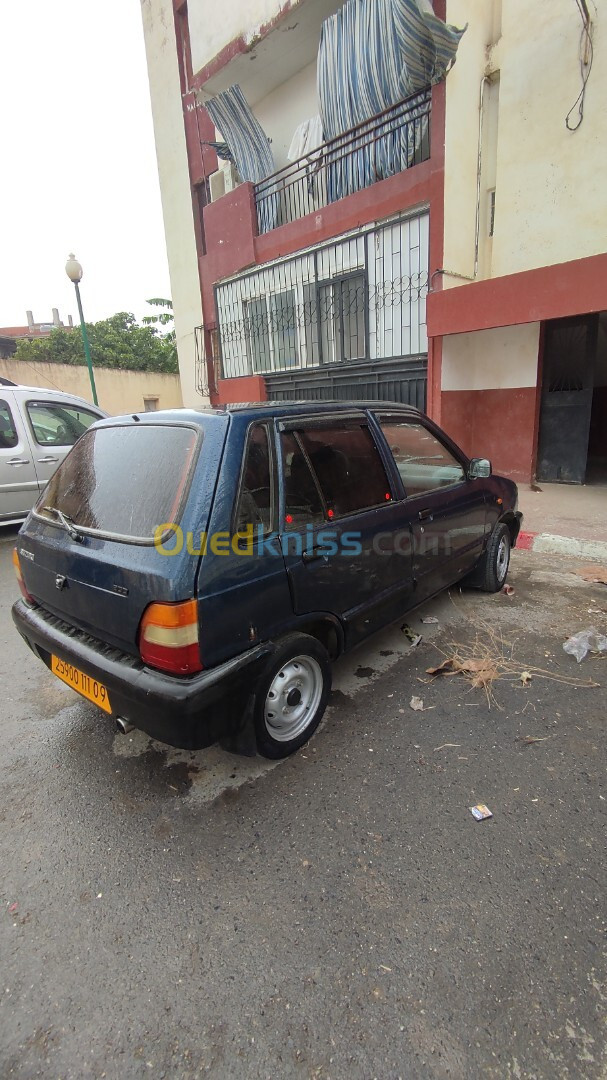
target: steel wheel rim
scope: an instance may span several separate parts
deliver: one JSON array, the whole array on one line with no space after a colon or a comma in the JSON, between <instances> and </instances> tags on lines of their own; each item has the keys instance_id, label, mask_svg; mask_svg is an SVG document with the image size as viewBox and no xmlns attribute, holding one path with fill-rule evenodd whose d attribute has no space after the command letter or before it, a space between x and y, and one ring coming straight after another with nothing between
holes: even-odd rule
<instances>
[{"instance_id":1,"label":"steel wheel rim","mask_svg":"<svg viewBox=\"0 0 607 1080\"><path fill-rule=\"evenodd\" d=\"M323 677L320 665L313 657L301 655L288 660L279 670L274 677L267 693L264 705L264 720L267 731L277 742L289 742L301 735L306 729L315 715L321 700L323 689Z\"/></svg>"},{"instance_id":2,"label":"steel wheel rim","mask_svg":"<svg viewBox=\"0 0 607 1080\"><path fill-rule=\"evenodd\" d=\"M503 535L498 546L496 565L498 581L501 582L505 579L509 563L509 543L507 537Z\"/></svg>"}]
</instances>

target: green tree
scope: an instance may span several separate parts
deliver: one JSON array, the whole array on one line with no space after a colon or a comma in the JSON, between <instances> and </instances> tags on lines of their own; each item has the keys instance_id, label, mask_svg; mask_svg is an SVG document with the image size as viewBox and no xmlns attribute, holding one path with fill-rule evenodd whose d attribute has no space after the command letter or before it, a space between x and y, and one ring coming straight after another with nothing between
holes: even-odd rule
<instances>
[{"instance_id":1,"label":"green tree","mask_svg":"<svg viewBox=\"0 0 607 1080\"><path fill-rule=\"evenodd\" d=\"M170 299L156 297L145 301L150 305L164 309L157 315L147 315L143 317L142 322L147 325L160 326L171 326L171 329L167 331L164 335L165 340L171 344L175 361L177 364L177 358L176 335L174 325L174 316L172 300Z\"/></svg>"},{"instance_id":2,"label":"green tree","mask_svg":"<svg viewBox=\"0 0 607 1080\"><path fill-rule=\"evenodd\" d=\"M122 312L95 323L86 324L94 367L174 373L178 371L175 343L166 335L159 333L155 326L139 326L133 314ZM48 337L31 340L19 339L15 359L21 360L79 365L84 364L84 349L80 327L72 329L59 328L53 330Z\"/></svg>"}]
</instances>

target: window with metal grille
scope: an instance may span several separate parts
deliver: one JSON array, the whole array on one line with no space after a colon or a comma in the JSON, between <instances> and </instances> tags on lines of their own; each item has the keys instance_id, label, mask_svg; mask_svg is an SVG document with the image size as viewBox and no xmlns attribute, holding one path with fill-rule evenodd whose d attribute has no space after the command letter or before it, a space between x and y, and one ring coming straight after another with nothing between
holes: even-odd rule
<instances>
[{"instance_id":1,"label":"window with metal grille","mask_svg":"<svg viewBox=\"0 0 607 1080\"><path fill-rule=\"evenodd\" d=\"M397 219L379 227L371 227L341 239L249 271L215 286L222 374L225 379L255 373L271 373L357 361L397 359L423 355L427 349L425 300L428 288L428 213Z\"/></svg>"},{"instance_id":2,"label":"window with metal grille","mask_svg":"<svg viewBox=\"0 0 607 1080\"><path fill-rule=\"evenodd\" d=\"M364 358L366 349L366 314L365 310L366 278L364 274L356 274L319 287L319 306L323 317L321 321L321 341L323 362L344 361Z\"/></svg>"}]
</instances>

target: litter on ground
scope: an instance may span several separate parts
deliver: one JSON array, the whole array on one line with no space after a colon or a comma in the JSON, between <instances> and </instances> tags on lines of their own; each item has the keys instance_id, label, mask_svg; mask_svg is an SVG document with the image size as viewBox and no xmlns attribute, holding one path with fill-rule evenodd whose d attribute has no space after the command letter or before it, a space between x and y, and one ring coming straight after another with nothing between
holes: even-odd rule
<instances>
[{"instance_id":1,"label":"litter on ground","mask_svg":"<svg viewBox=\"0 0 607 1080\"><path fill-rule=\"evenodd\" d=\"M529 735L520 737L518 741L519 741L526 745L533 745L542 741L546 741L552 737L551 735L541 737Z\"/></svg>"},{"instance_id":2,"label":"litter on ground","mask_svg":"<svg viewBox=\"0 0 607 1080\"><path fill-rule=\"evenodd\" d=\"M492 813L485 804L478 804L469 808L469 809L475 819L479 821L494 817Z\"/></svg>"},{"instance_id":3,"label":"litter on ground","mask_svg":"<svg viewBox=\"0 0 607 1080\"><path fill-rule=\"evenodd\" d=\"M499 680L513 682L527 687L531 680L546 679L581 688L597 687L599 684L591 679L583 679L574 675L563 674L556 670L548 670L531 664L526 660L518 659L516 655L516 640L508 640L486 621L475 621L476 635L471 641L464 643L452 641L443 649L434 643L434 647L444 658L440 664L426 669L426 674L433 679L437 677L462 676L468 681L472 688L485 690L488 706L494 705L501 708L495 696L495 687Z\"/></svg>"},{"instance_id":4,"label":"litter on ground","mask_svg":"<svg viewBox=\"0 0 607 1080\"><path fill-rule=\"evenodd\" d=\"M607 652L607 636L601 634L594 628L590 628L569 637L563 645L563 650L567 653L575 657L579 664L586 657L589 652L596 653Z\"/></svg>"}]
</instances>

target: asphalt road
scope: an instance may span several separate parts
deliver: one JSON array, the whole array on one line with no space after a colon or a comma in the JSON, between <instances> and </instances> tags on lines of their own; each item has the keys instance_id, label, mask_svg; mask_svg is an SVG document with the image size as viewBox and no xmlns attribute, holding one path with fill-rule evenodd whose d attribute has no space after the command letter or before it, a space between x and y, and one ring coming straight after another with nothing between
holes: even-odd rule
<instances>
[{"instance_id":1,"label":"asphalt road","mask_svg":"<svg viewBox=\"0 0 607 1080\"><path fill-rule=\"evenodd\" d=\"M607 626L607 587L585 583L571 572L577 564L542 555L517 554L512 571L513 597L453 592L409 617L424 639L413 649L398 626L337 665L332 706L313 743L283 764L237 758L213 749L192 754L167 749L139 734L117 736L106 718L63 686L30 654L13 630L8 611L17 591L10 565L10 536L0 539L0 666L2 697L0 817L0 1077L5 1078L312 1078L606 1078L605 961L607 914L605 869L607 656L577 663L561 651L564 638L587 625ZM500 658L500 676L486 693L460 674L430 680L425 669L467 649L470 656ZM476 823L468 807L488 803L494 818ZM596 687L569 686L561 675L601 683ZM424 712L409 707L413 694L423 700Z\"/></svg>"}]
</instances>

